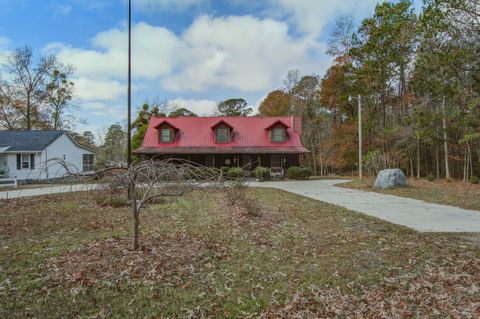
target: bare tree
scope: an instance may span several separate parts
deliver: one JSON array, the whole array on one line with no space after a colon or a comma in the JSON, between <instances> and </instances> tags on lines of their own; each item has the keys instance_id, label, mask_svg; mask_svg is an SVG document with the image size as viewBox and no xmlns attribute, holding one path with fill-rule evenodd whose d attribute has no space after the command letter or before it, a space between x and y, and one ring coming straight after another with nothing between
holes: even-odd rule
<instances>
[{"instance_id":1,"label":"bare tree","mask_svg":"<svg viewBox=\"0 0 480 319\"><path fill-rule=\"evenodd\" d=\"M100 186L107 192L121 195L121 194L130 189L131 199L131 205L133 220L133 250L139 249L139 239L140 213L144 207L162 197L173 196L181 196L190 191L195 189L204 190L219 186L220 174L215 170L186 160L178 159L158 160L152 159L135 163L123 174L118 175L109 182Z\"/></svg>"},{"instance_id":2,"label":"bare tree","mask_svg":"<svg viewBox=\"0 0 480 319\"><path fill-rule=\"evenodd\" d=\"M355 24L353 15L349 14L344 15L340 16L335 20L335 25L333 30L329 38L328 43L328 47L326 53L331 56L337 57L342 56L348 54L352 46L352 36L355 31Z\"/></svg>"},{"instance_id":3,"label":"bare tree","mask_svg":"<svg viewBox=\"0 0 480 319\"><path fill-rule=\"evenodd\" d=\"M66 67L58 63L54 55L42 56L36 59L31 48L26 46L17 49L6 57L2 66L3 76L0 82L0 103L2 108L0 116L3 126L10 128L30 130L34 127L43 127L58 128L60 123L60 116L71 98L73 84L67 79L73 72L71 67ZM49 105L54 105L54 110L49 109ZM50 118L53 112L53 119Z\"/></svg>"}]
</instances>

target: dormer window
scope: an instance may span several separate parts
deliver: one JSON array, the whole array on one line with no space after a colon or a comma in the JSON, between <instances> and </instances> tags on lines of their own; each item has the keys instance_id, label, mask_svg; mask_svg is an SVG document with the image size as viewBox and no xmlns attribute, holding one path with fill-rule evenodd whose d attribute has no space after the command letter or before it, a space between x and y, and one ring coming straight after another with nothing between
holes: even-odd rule
<instances>
[{"instance_id":1,"label":"dormer window","mask_svg":"<svg viewBox=\"0 0 480 319\"><path fill-rule=\"evenodd\" d=\"M274 142L285 142L285 136L286 136L284 127L276 127L271 130L271 141Z\"/></svg>"},{"instance_id":2,"label":"dormer window","mask_svg":"<svg viewBox=\"0 0 480 319\"><path fill-rule=\"evenodd\" d=\"M276 143L282 143L286 142L287 138L287 129L289 126L282 121L281 120L277 120L277 121L271 124L270 126L266 127L266 129L269 133L270 141Z\"/></svg>"},{"instance_id":3,"label":"dormer window","mask_svg":"<svg viewBox=\"0 0 480 319\"><path fill-rule=\"evenodd\" d=\"M158 139L159 143L173 143L175 139L175 137L176 129L169 124L168 123L164 123L158 126L157 125L158 135Z\"/></svg>"},{"instance_id":4,"label":"dormer window","mask_svg":"<svg viewBox=\"0 0 480 319\"><path fill-rule=\"evenodd\" d=\"M233 128L230 124L223 120L220 120L212 126L211 127L212 130L214 134L215 143L230 143L232 140L232 136Z\"/></svg>"},{"instance_id":5,"label":"dormer window","mask_svg":"<svg viewBox=\"0 0 480 319\"><path fill-rule=\"evenodd\" d=\"M231 141L231 137L230 128L225 126L224 127L220 126L215 129L215 139L216 143L227 143Z\"/></svg>"},{"instance_id":6,"label":"dormer window","mask_svg":"<svg viewBox=\"0 0 480 319\"><path fill-rule=\"evenodd\" d=\"M172 130L169 128L162 128L160 132L161 136L161 142L164 143L171 143L172 141Z\"/></svg>"}]
</instances>

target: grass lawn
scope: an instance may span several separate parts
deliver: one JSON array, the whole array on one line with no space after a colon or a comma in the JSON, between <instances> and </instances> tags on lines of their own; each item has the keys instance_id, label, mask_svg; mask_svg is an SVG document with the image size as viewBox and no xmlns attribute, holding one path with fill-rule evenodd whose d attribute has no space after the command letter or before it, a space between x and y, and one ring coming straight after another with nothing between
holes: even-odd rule
<instances>
[{"instance_id":1,"label":"grass lawn","mask_svg":"<svg viewBox=\"0 0 480 319\"><path fill-rule=\"evenodd\" d=\"M374 179L370 178L366 178L361 182L357 180L337 185L338 186L363 190L372 191L380 193L413 198L435 203L449 205L467 209L480 210L480 184L474 184L457 181L448 182L443 180L439 180L431 182L423 179L418 180L414 179L408 179L409 187L381 190L373 188Z\"/></svg>"},{"instance_id":2,"label":"grass lawn","mask_svg":"<svg viewBox=\"0 0 480 319\"><path fill-rule=\"evenodd\" d=\"M53 195L0 204L0 318L174 318L178 317L245 318L304 318L333 317L344 318L455 317L474 318L480 316L480 236L473 234L423 234L338 207L273 189L248 189L248 195L261 201L261 216L247 215L242 207L229 204L223 191L201 193L151 206L143 211L141 222L141 251L130 250L130 215L126 206L118 208L99 206L85 194Z\"/></svg>"}]
</instances>

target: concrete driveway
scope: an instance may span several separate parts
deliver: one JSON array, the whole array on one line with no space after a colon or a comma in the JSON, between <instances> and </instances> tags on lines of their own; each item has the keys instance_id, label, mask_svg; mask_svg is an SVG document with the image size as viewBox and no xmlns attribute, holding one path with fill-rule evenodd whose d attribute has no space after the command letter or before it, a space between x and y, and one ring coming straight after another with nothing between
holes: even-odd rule
<instances>
[{"instance_id":1,"label":"concrete driveway","mask_svg":"<svg viewBox=\"0 0 480 319\"><path fill-rule=\"evenodd\" d=\"M423 232L480 232L480 211L467 210L455 207L430 203L419 200L395 196L338 187L333 186L346 180L313 180L308 181L266 182L249 182L249 186L276 188L343 207L358 212L379 218L392 223L405 226ZM76 191L84 191L93 189L96 184L84 185L57 185L50 187L7 191L0 191L0 199L43 195Z\"/></svg>"},{"instance_id":2,"label":"concrete driveway","mask_svg":"<svg viewBox=\"0 0 480 319\"><path fill-rule=\"evenodd\" d=\"M333 204L358 212L379 218L392 223L402 225L423 232L480 232L480 211L468 210L450 206L429 203L419 200L358 190L344 188L333 186L346 180L313 180L308 181L268 182L259 183L255 182L249 184L256 187L272 187Z\"/></svg>"}]
</instances>

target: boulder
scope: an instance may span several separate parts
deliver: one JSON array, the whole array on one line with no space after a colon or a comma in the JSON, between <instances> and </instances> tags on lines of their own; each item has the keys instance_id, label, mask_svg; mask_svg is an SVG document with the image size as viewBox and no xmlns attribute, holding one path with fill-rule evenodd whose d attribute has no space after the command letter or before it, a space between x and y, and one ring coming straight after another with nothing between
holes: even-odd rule
<instances>
[{"instance_id":1,"label":"boulder","mask_svg":"<svg viewBox=\"0 0 480 319\"><path fill-rule=\"evenodd\" d=\"M402 187L407 186L407 182L405 174L400 169L396 168L397 169L389 169L381 170L378 174L374 186L375 188L384 189L398 187Z\"/></svg>"}]
</instances>

